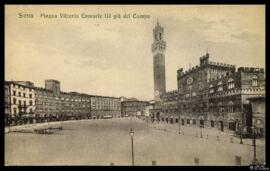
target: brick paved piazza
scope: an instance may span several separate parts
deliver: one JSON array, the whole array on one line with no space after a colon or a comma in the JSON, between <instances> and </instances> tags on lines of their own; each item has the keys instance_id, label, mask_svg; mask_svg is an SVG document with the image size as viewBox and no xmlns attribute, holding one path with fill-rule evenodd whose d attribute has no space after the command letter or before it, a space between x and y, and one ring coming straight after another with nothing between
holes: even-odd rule
<instances>
[{"instance_id":1,"label":"brick paved piazza","mask_svg":"<svg viewBox=\"0 0 270 171\"><path fill-rule=\"evenodd\" d=\"M200 130L196 128L184 127L180 129L184 131L184 135L177 134L178 124L171 125L167 124L148 124L144 121L136 118L118 118L120 119L94 120L68 121L63 124L64 130L49 135L28 133L16 133L14 132L5 134L5 161L6 165L110 165L111 162L115 165L131 165L131 139L129 133L131 127L135 130L134 143L135 165L151 165L153 160L157 161L157 165L194 165L194 157L198 157L200 161L200 165L235 165L235 155L242 156L242 165L247 165L251 163L253 156L253 148L250 139L244 139L244 145L239 144L239 139L234 138L234 142L230 143L230 135L223 134L213 131L202 130L203 138L200 138ZM257 143L257 158L263 162L265 153L265 148L264 141L259 140ZM220 138L220 142L215 139L218 134ZM197 132L199 136L195 137ZM207 133L208 139L205 138Z\"/></svg>"}]
</instances>

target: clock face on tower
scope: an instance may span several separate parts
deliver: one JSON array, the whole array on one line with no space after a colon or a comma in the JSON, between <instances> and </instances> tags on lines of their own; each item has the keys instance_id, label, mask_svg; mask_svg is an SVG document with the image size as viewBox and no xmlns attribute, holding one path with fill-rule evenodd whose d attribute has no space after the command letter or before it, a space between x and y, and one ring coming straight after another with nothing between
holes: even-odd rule
<instances>
[{"instance_id":1,"label":"clock face on tower","mask_svg":"<svg viewBox=\"0 0 270 171\"><path fill-rule=\"evenodd\" d=\"M155 92L156 97L157 96L159 95L159 91L157 89Z\"/></svg>"},{"instance_id":2,"label":"clock face on tower","mask_svg":"<svg viewBox=\"0 0 270 171\"><path fill-rule=\"evenodd\" d=\"M187 84L192 84L193 80L192 76L191 78L190 76L187 80Z\"/></svg>"}]
</instances>

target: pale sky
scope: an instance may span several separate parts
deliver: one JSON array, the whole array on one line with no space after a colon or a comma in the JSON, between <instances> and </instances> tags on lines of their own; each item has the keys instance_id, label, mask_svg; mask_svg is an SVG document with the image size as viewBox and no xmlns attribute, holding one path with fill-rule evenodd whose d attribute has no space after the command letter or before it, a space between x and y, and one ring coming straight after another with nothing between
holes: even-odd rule
<instances>
[{"instance_id":1,"label":"pale sky","mask_svg":"<svg viewBox=\"0 0 270 171\"><path fill-rule=\"evenodd\" d=\"M199 65L199 57L205 54L207 49L210 54L210 61L233 64L237 67L245 66L265 68L265 7L261 5L236 5L232 6L228 5L209 6L205 5L187 5L153 6L149 5L129 6L95 6L91 5L75 6L55 6L25 5L21 6L9 5L5 7L5 80L17 80L32 81L36 86L44 87L44 79L55 79L61 81L61 91L76 91L82 93L110 96L116 96L135 97L142 100L150 100L154 98L153 81L153 56L151 50L153 39L152 31L158 18L165 31L164 38L167 44L165 55L166 67L166 87L168 91L177 89L176 73L178 68L183 67L185 72L191 66ZM70 19L50 18L45 19L40 17L40 13L55 14L65 13L82 15L80 13L93 14L101 14L108 13L117 14L132 13L151 15L149 19L96 19L90 18L86 19L80 18ZM35 18L19 18L18 13L28 13L33 14Z\"/></svg>"}]
</instances>

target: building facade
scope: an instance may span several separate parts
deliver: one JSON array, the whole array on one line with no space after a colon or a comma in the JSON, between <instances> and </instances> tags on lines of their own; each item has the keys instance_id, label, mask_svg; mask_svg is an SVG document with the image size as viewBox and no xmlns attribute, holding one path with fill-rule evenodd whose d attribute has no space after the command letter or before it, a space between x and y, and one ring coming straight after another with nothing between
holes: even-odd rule
<instances>
[{"instance_id":1,"label":"building facade","mask_svg":"<svg viewBox=\"0 0 270 171\"><path fill-rule=\"evenodd\" d=\"M5 82L5 90L9 91L8 95L9 98L4 100L7 100L9 107L5 107L8 108L11 119L11 122L16 124L18 123L14 123L18 120L22 120L25 121L25 118L30 118L34 117L35 105L35 96L34 87L30 86L26 86L25 84L19 83L12 81L9 81Z\"/></svg>"},{"instance_id":2,"label":"building facade","mask_svg":"<svg viewBox=\"0 0 270 171\"><path fill-rule=\"evenodd\" d=\"M207 54L200 58L200 65L193 67L187 71L184 72L181 67L177 72L177 83L178 89L173 91L168 92L162 96L162 103L156 104L153 113L154 117L160 120L172 123L180 121L182 125L205 127L231 132L242 133L250 133L250 129L252 122L251 108L247 99L251 97L265 94L264 82L264 69L260 68L239 67L237 71L235 65L233 65L209 61L209 54Z\"/></svg>"},{"instance_id":3,"label":"building facade","mask_svg":"<svg viewBox=\"0 0 270 171\"><path fill-rule=\"evenodd\" d=\"M172 123L177 122L178 124L179 117L178 119L179 113L179 109L178 100L179 94L178 90L173 90L168 92L162 96L162 103L160 107L160 114L156 115L158 116L157 120L160 121L162 121L168 123Z\"/></svg>"},{"instance_id":4,"label":"building facade","mask_svg":"<svg viewBox=\"0 0 270 171\"><path fill-rule=\"evenodd\" d=\"M10 92L9 85L5 83L5 92L4 103L5 103L4 107L5 117L5 125L8 125L10 121L11 118L10 117L11 112L10 103Z\"/></svg>"},{"instance_id":5,"label":"building facade","mask_svg":"<svg viewBox=\"0 0 270 171\"><path fill-rule=\"evenodd\" d=\"M160 96L166 93L166 84L165 65L165 55L166 43L164 40L164 29L157 21L157 24L153 30L154 41L152 45L153 60L154 84L154 94L155 100L160 100Z\"/></svg>"},{"instance_id":6,"label":"building facade","mask_svg":"<svg viewBox=\"0 0 270 171\"><path fill-rule=\"evenodd\" d=\"M12 119L12 123L18 125L16 124L21 124L51 121L75 119L89 119L94 118L117 117L121 117L121 99L116 97L100 96L86 94L82 93L74 92L62 92L60 88L60 82L56 80L45 80L45 88L39 87L35 87L34 84L28 81L5 81L5 115L6 123L8 123L9 115Z\"/></svg>"},{"instance_id":7,"label":"building facade","mask_svg":"<svg viewBox=\"0 0 270 171\"><path fill-rule=\"evenodd\" d=\"M121 117L121 98L116 97L98 96L91 95L90 100L91 115L93 119L105 118L109 118L114 117L112 118L117 118Z\"/></svg>"},{"instance_id":8,"label":"building facade","mask_svg":"<svg viewBox=\"0 0 270 171\"><path fill-rule=\"evenodd\" d=\"M120 98L103 96L97 96L91 95L75 92L62 92L60 89L60 82L56 80L45 80L45 88L37 88L36 92L37 94L37 112L36 110L37 115L44 119L48 118L50 120L58 120L79 119L102 118L107 116L116 117L120 117L121 109Z\"/></svg>"},{"instance_id":9,"label":"building facade","mask_svg":"<svg viewBox=\"0 0 270 171\"><path fill-rule=\"evenodd\" d=\"M45 88L37 87L35 87L35 91L36 111L35 109L36 121L39 122L55 120L59 120L59 116L61 112L61 108L60 89L60 82L56 80L45 80Z\"/></svg>"},{"instance_id":10,"label":"building facade","mask_svg":"<svg viewBox=\"0 0 270 171\"><path fill-rule=\"evenodd\" d=\"M154 109L155 103L155 101L149 101L145 107L144 109L143 116L146 121L147 122L148 122L152 119L154 118L150 116L154 116L152 114Z\"/></svg>"},{"instance_id":11,"label":"building facade","mask_svg":"<svg viewBox=\"0 0 270 171\"><path fill-rule=\"evenodd\" d=\"M90 99L90 95L78 93L76 92L68 92L70 93L65 92L61 92L60 101L61 99L61 104L60 111L59 115L65 117L65 118L82 119L90 119L91 117Z\"/></svg>"},{"instance_id":12,"label":"building facade","mask_svg":"<svg viewBox=\"0 0 270 171\"><path fill-rule=\"evenodd\" d=\"M122 101L121 104L121 111L122 117L135 116L141 117L143 115L145 108L148 104L148 102L146 101L141 101L137 99L127 99L126 101Z\"/></svg>"},{"instance_id":13,"label":"building facade","mask_svg":"<svg viewBox=\"0 0 270 171\"><path fill-rule=\"evenodd\" d=\"M208 84L211 80L215 79L232 72L235 70L235 66L227 64L211 62L209 60L209 55L207 52L206 55L200 58L200 64L184 72L182 67L177 72L177 76L178 98L178 104L179 108L178 110L181 116L181 121L185 122L181 124L191 124L196 126L204 127L208 119L208 89L209 85Z\"/></svg>"},{"instance_id":14,"label":"building facade","mask_svg":"<svg viewBox=\"0 0 270 171\"><path fill-rule=\"evenodd\" d=\"M43 88L35 87L35 95L36 107L35 114L37 118L37 122L47 121L51 119L51 118L55 118L57 116L59 109L59 98L54 96L54 94L52 90L50 90Z\"/></svg>"},{"instance_id":15,"label":"building facade","mask_svg":"<svg viewBox=\"0 0 270 171\"><path fill-rule=\"evenodd\" d=\"M263 95L261 96L256 96L248 98L249 101L252 109L252 127L254 127L256 131L257 138L264 137L265 137L265 118L265 96Z\"/></svg>"},{"instance_id":16,"label":"building facade","mask_svg":"<svg viewBox=\"0 0 270 171\"><path fill-rule=\"evenodd\" d=\"M264 70L259 68L240 67L237 71L225 75L220 78L213 80L209 81L208 108L209 108L208 119L210 122L211 127L216 127L222 131L226 129L230 131L233 131L246 134L251 132L252 118L251 108L249 103L248 98L256 96L265 94L264 81Z\"/></svg>"}]
</instances>

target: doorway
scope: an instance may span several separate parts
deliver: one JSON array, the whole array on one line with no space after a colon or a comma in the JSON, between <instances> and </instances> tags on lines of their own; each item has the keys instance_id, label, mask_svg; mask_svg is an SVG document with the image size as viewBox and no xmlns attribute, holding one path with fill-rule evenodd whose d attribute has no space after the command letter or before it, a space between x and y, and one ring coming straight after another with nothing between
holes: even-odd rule
<instances>
[{"instance_id":1,"label":"doorway","mask_svg":"<svg viewBox=\"0 0 270 171\"><path fill-rule=\"evenodd\" d=\"M236 122L235 121L231 121L230 123L229 121L229 130L236 131Z\"/></svg>"},{"instance_id":2,"label":"doorway","mask_svg":"<svg viewBox=\"0 0 270 171\"><path fill-rule=\"evenodd\" d=\"M204 120L200 120L200 127L203 128L204 128Z\"/></svg>"},{"instance_id":3,"label":"doorway","mask_svg":"<svg viewBox=\"0 0 270 171\"><path fill-rule=\"evenodd\" d=\"M224 126L222 121L220 121L220 129L223 133L224 129Z\"/></svg>"},{"instance_id":4,"label":"doorway","mask_svg":"<svg viewBox=\"0 0 270 171\"><path fill-rule=\"evenodd\" d=\"M181 119L182 125L184 125L184 119Z\"/></svg>"},{"instance_id":5,"label":"doorway","mask_svg":"<svg viewBox=\"0 0 270 171\"><path fill-rule=\"evenodd\" d=\"M159 111L156 115L156 118L159 123L160 120L160 115Z\"/></svg>"}]
</instances>

